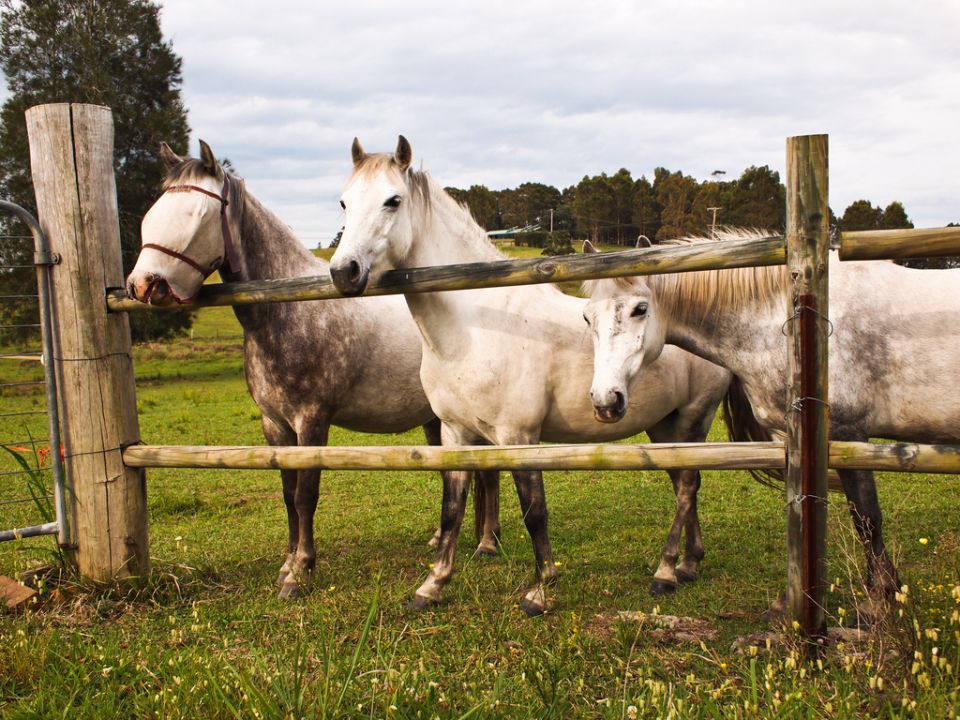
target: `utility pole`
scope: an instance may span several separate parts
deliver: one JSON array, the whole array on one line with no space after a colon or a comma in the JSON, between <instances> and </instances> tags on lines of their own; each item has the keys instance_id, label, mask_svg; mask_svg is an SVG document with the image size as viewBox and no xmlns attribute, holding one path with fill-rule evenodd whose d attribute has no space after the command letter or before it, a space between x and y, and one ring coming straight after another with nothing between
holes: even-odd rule
<instances>
[{"instance_id":1,"label":"utility pole","mask_svg":"<svg viewBox=\"0 0 960 720\"><path fill-rule=\"evenodd\" d=\"M549 211L550 213L550 232L552 235L553 231L553 225L554 209L551 208Z\"/></svg>"},{"instance_id":2,"label":"utility pole","mask_svg":"<svg viewBox=\"0 0 960 720\"><path fill-rule=\"evenodd\" d=\"M716 236L716 224L717 212L722 208L718 207L710 207L706 209L712 212L711 231L711 236L715 238Z\"/></svg>"}]
</instances>

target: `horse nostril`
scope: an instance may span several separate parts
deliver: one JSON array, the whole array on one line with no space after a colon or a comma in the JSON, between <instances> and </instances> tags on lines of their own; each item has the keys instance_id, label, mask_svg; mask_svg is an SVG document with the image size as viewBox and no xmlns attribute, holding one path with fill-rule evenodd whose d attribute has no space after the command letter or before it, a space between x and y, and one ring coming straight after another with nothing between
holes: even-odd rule
<instances>
[{"instance_id":1,"label":"horse nostril","mask_svg":"<svg viewBox=\"0 0 960 720\"><path fill-rule=\"evenodd\" d=\"M619 391L615 391L615 407L620 413L624 410L626 405L625 401L625 397L623 393Z\"/></svg>"},{"instance_id":2,"label":"horse nostril","mask_svg":"<svg viewBox=\"0 0 960 720\"><path fill-rule=\"evenodd\" d=\"M349 276L349 280L354 283L355 283L360 279L362 272L360 264L355 260L351 260L348 267Z\"/></svg>"},{"instance_id":3,"label":"horse nostril","mask_svg":"<svg viewBox=\"0 0 960 720\"><path fill-rule=\"evenodd\" d=\"M333 283L344 296L353 296L361 294L366 287L369 271L356 260L348 260L337 266L331 266L330 272Z\"/></svg>"}]
</instances>

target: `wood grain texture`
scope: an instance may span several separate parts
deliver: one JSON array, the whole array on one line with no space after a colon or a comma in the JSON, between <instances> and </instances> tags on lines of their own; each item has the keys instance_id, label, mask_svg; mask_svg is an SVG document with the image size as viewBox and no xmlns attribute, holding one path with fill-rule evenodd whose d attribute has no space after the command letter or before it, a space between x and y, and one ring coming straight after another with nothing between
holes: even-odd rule
<instances>
[{"instance_id":1,"label":"wood grain texture","mask_svg":"<svg viewBox=\"0 0 960 720\"><path fill-rule=\"evenodd\" d=\"M108 315L104 300L105 288L123 283L113 159L113 122L109 108L78 104L53 104L34 107L26 112L33 176L39 220L61 262L54 267L52 278L59 356L56 361L61 380L63 437L72 521L77 564L82 574L99 582L146 574L149 568L145 484L142 471L124 466L121 448L139 440L129 325L124 315Z\"/></svg>"},{"instance_id":2,"label":"wood grain texture","mask_svg":"<svg viewBox=\"0 0 960 720\"><path fill-rule=\"evenodd\" d=\"M949 228L879 230L873 231L854 231L841 233L839 253L840 259L852 261L930 257L960 255L960 226Z\"/></svg>"},{"instance_id":3,"label":"wood grain texture","mask_svg":"<svg viewBox=\"0 0 960 720\"><path fill-rule=\"evenodd\" d=\"M400 294L587 280L601 278L668 273L717 268L780 265L785 261L784 238L773 237L754 240L657 247L605 253L471 263L390 271L370 280L364 295ZM342 297L328 276L204 285L193 305L197 307L300 301ZM160 309L127 298L125 290L118 286L107 292L107 304L111 311L139 311Z\"/></svg>"},{"instance_id":4,"label":"wood grain texture","mask_svg":"<svg viewBox=\"0 0 960 720\"><path fill-rule=\"evenodd\" d=\"M267 469L381 470L584 469L650 470L655 469L717 469L784 468L784 444L777 442L755 443L626 444L449 447L417 446L308 447L288 446L172 446L140 445L124 449L124 462L133 467Z\"/></svg>"},{"instance_id":5,"label":"wood grain texture","mask_svg":"<svg viewBox=\"0 0 960 720\"><path fill-rule=\"evenodd\" d=\"M785 326L788 334L788 377L786 454L787 544L787 609L791 619L800 623L802 632L809 637L824 635L826 627L823 605L826 571L826 515L828 448L827 324L823 319L828 315L827 267L829 235L827 135L788 137L786 165L787 208L786 217L787 264L791 280L790 318Z\"/></svg>"}]
</instances>

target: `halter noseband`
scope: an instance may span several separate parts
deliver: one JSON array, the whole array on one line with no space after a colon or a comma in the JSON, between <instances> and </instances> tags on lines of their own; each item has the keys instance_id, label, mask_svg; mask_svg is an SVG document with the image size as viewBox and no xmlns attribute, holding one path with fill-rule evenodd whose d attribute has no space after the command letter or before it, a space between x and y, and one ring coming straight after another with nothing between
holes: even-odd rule
<instances>
[{"instance_id":1,"label":"halter noseband","mask_svg":"<svg viewBox=\"0 0 960 720\"><path fill-rule=\"evenodd\" d=\"M224 171L224 181L222 190L220 195L195 185L175 185L165 188L164 194L170 192L199 192L220 202L221 228L224 245L224 258L223 267L232 272L239 272L240 264L236 253L226 212L228 204L229 176ZM142 249L150 248L175 258L195 269L205 279L220 266L205 268L191 258L164 246L151 243L143 243Z\"/></svg>"}]
</instances>

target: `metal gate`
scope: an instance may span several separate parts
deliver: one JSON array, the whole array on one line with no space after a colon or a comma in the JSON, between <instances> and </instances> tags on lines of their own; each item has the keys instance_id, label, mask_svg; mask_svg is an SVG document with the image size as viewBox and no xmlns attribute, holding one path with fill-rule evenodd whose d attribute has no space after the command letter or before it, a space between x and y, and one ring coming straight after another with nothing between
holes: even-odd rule
<instances>
[{"instance_id":1,"label":"metal gate","mask_svg":"<svg viewBox=\"0 0 960 720\"><path fill-rule=\"evenodd\" d=\"M41 535L57 535L61 546L67 542L64 473L58 409L58 388L55 358L57 344L52 322L51 266L57 262L36 219L22 207L0 200L0 210L14 214L30 231L31 235L0 235L0 400L0 542Z\"/></svg>"}]
</instances>

